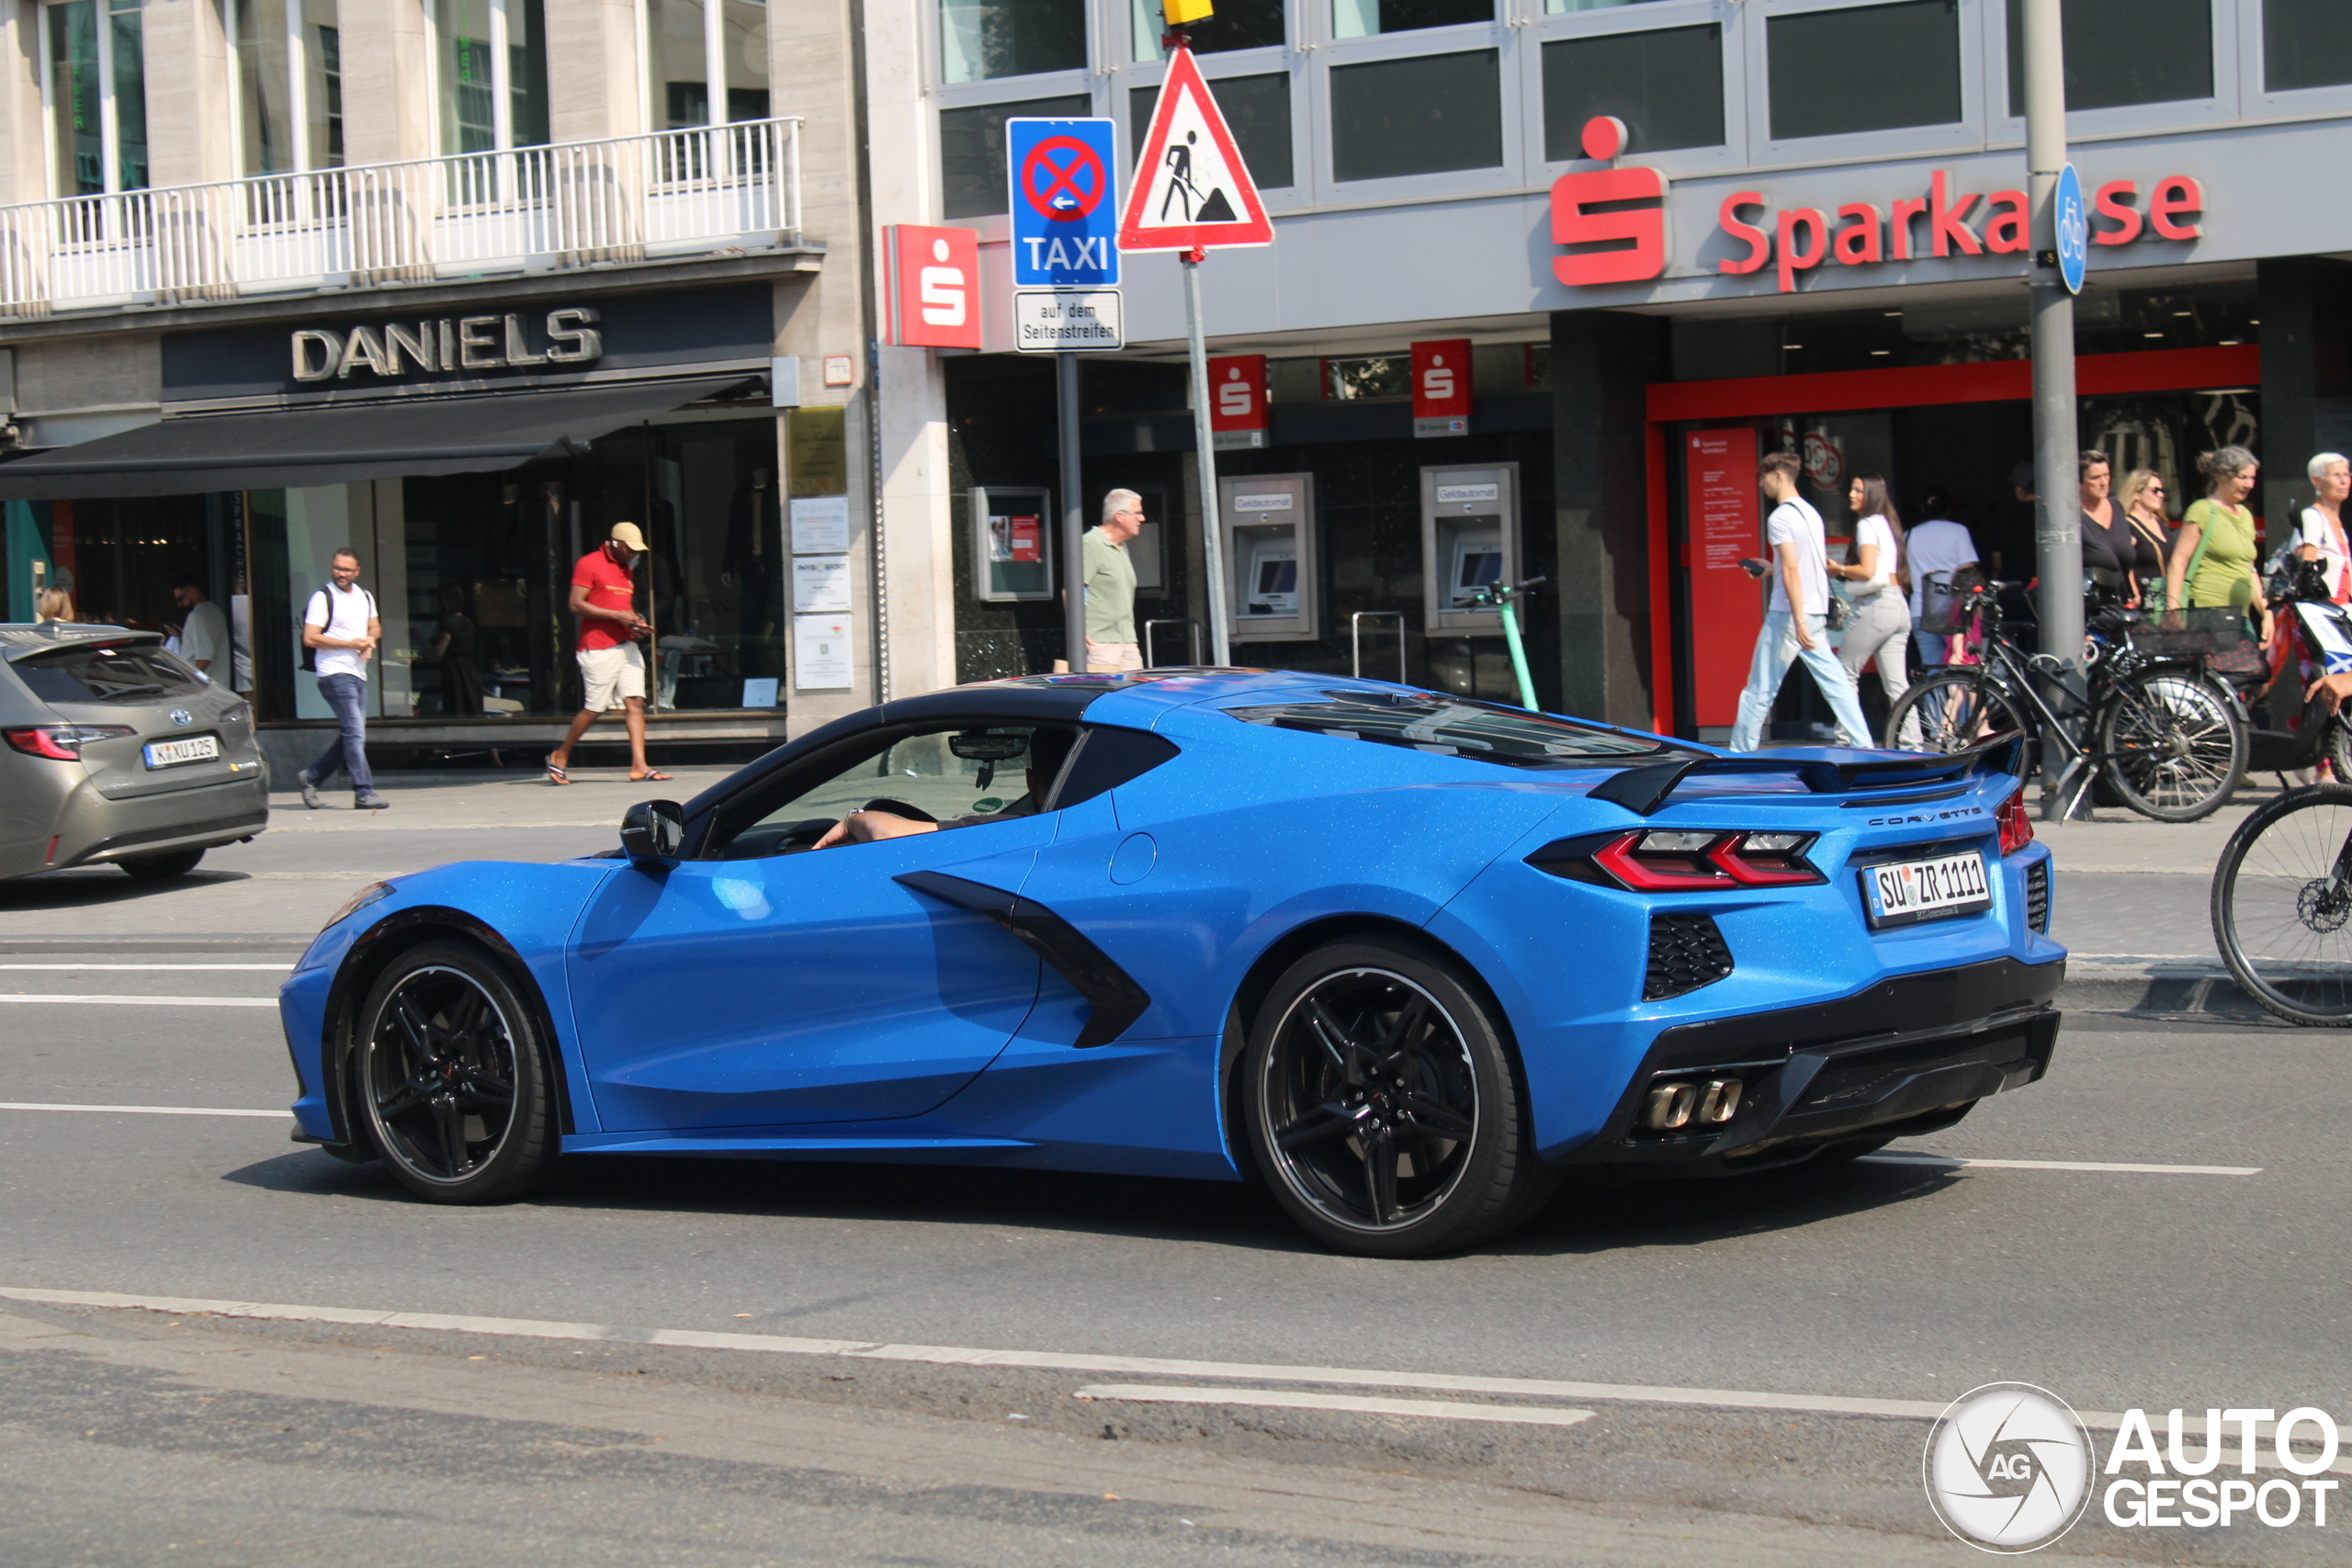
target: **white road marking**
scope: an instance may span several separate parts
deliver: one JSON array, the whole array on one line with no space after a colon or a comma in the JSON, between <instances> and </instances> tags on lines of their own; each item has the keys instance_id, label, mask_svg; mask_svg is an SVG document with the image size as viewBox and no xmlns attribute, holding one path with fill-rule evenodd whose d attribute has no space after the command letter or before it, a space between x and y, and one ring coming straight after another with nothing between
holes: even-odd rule
<instances>
[{"instance_id":1,"label":"white road marking","mask_svg":"<svg viewBox=\"0 0 2352 1568\"><path fill-rule=\"evenodd\" d=\"M1861 1156L1862 1162L1928 1166L1958 1170L1976 1168L2233 1177L2249 1177L2261 1174L2263 1168L2069 1161L1963 1158L1918 1153L1894 1152Z\"/></svg>"},{"instance_id":2,"label":"white road marking","mask_svg":"<svg viewBox=\"0 0 2352 1568\"><path fill-rule=\"evenodd\" d=\"M1077 1389L1072 1396L1080 1399L1325 1410L1499 1423L1566 1427L1592 1419L1596 1412L1564 1407L1469 1404L1462 1402L1386 1398L1264 1389L1227 1389L1151 1384L1094 1384Z\"/></svg>"},{"instance_id":3,"label":"white road marking","mask_svg":"<svg viewBox=\"0 0 2352 1568\"><path fill-rule=\"evenodd\" d=\"M291 1111L67 1103L0 1102L0 1111L122 1113L292 1120Z\"/></svg>"},{"instance_id":4,"label":"white road marking","mask_svg":"<svg viewBox=\"0 0 2352 1568\"><path fill-rule=\"evenodd\" d=\"M113 994L42 994L0 993L0 1003L23 1004L170 1006L198 1007L277 1008L278 1004L277 998L243 998Z\"/></svg>"},{"instance_id":5,"label":"white road marking","mask_svg":"<svg viewBox=\"0 0 2352 1568\"><path fill-rule=\"evenodd\" d=\"M0 971L98 972L245 971L289 973L293 965L288 964L0 964Z\"/></svg>"}]
</instances>

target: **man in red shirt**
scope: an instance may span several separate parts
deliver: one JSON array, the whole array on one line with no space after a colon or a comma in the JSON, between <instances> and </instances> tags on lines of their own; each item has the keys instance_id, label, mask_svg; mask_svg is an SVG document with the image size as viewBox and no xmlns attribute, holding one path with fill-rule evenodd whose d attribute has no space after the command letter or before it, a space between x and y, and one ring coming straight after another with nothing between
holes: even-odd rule
<instances>
[{"instance_id":1,"label":"man in red shirt","mask_svg":"<svg viewBox=\"0 0 2352 1568\"><path fill-rule=\"evenodd\" d=\"M583 705L571 721L562 742L547 760L549 783L569 784L568 766L574 745L601 714L622 705L631 749L631 781L666 781L673 776L647 765L644 706L646 694L645 661L638 644L650 635L650 624L633 609L633 564L647 549L642 535L632 522L615 523L604 546L579 559L572 572L569 608L581 623L575 649L582 678Z\"/></svg>"}]
</instances>

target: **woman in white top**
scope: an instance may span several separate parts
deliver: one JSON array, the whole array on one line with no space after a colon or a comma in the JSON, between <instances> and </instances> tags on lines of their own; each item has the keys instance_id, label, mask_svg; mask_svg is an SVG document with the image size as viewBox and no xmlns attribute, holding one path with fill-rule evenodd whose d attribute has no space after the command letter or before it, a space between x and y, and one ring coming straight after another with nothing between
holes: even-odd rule
<instances>
[{"instance_id":1,"label":"woman in white top","mask_svg":"<svg viewBox=\"0 0 2352 1568\"><path fill-rule=\"evenodd\" d=\"M1908 686L1906 662L1912 619L1909 604L1898 582L1901 559L1896 512L1882 476L1869 473L1856 475L1849 487L1849 506L1859 519L1844 561L1828 565L1830 576L1852 583L1852 616L1844 631L1839 659L1859 687L1862 667L1874 658L1890 707L1900 700ZM1900 743L1915 750L1919 743L1916 723L1907 723Z\"/></svg>"},{"instance_id":2,"label":"woman in white top","mask_svg":"<svg viewBox=\"0 0 2352 1568\"><path fill-rule=\"evenodd\" d=\"M2321 561L2333 601L2340 604L2352 601L2352 549L2347 549L2342 513L2347 496L2352 494L2352 460L2338 453L2324 452L2312 457L2306 470L2315 493L2314 504L2301 511L2295 549L2299 559Z\"/></svg>"}]
</instances>

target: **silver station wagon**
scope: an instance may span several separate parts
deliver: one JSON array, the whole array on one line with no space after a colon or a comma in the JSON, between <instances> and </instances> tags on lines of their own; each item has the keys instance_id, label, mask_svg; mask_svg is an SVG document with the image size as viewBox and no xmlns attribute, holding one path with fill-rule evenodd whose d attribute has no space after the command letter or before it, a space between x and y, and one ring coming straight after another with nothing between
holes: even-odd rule
<instances>
[{"instance_id":1,"label":"silver station wagon","mask_svg":"<svg viewBox=\"0 0 2352 1568\"><path fill-rule=\"evenodd\" d=\"M193 870L209 848L253 837L267 823L266 773L255 742L251 705L164 649L161 635L104 625L0 625L0 880L79 865L110 863L141 878L169 878Z\"/></svg>"}]
</instances>

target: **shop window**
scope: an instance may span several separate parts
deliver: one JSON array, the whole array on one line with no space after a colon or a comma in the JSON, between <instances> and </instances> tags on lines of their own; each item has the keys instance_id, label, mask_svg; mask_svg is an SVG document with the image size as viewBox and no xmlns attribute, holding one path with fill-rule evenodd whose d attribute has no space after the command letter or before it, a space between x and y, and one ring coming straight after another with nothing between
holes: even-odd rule
<instances>
[{"instance_id":1,"label":"shop window","mask_svg":"<svg viewBox=\"0 0 2352 1568\"><path fill-rule=\"evenodd\" d=\"M1334 66L1329 73L1334 180L1342 182L1497 166L1504 162L1498 52L1487 50Z\"/></svg>"},{"instance_id":2,"label":"shop window","mask_svg":"<svg viewBox=\"0 0 2352 1568\"><path fill-rule=\"evenodd\" d=\"M1008 210L1009 193L1004 122L1011 118L1073 118L1089 116L1093 106L1088 95L1077 95L943 110L940 115L943 214L948 220L999 214Z\"/></svg>"},{"instance_id":3,"label":"shop window","mask_svg":"<svg viewBox=\"0 0 2352 1568\"><path fill-rule=\"evenodd\" d=\"M144 83L143 23L140 0L62 0L41 7L55 149L54 190L62 197L144 188L150 181Z\"/></svg>"},{"instance_id":4,"label":"shop window","mask_svg":"<svg viewBox=\"0 0 2352 1568\"><path fill-rule=\"evenodd\" d=\"M541 0L435 0L434 15L440 107L440 152L446 155L499 151L545 144L549 138L546 39Z\"/></svg>"},{"instance_id":5,"label":"shop window","mask_svg":"<svg viewBox=\"0 0 2352 1568\"><path fill-rule=\"evenodd\" d=\"M2209 98L2214 94L2212 0L2064 0L2062 7L2066 108L2074 111L2131 105ZM2013 117L2025 114L2022 0L2007 0L2007 101ZM2116 48L2117 39L2132 39L2130 49ZM2340 15L2346 8L2337 4L2330 9Z\"/></svg>"},{"instance_id":6,"label":"shop window","mask_svg":"<svg viewBox=\"0 0 2352 1568\"><path fill-rule=\"evenodd\" d=\"M1411 389L1409 355L1332 357L1322 361L1325 397L1338 401L1409 396Z\"/></svg>"},{"instance_id":7,"label":"shop window","mask_svg":"<svg viewBox=\"0 0 2352 1568\"><path fill-rule=\"evenodd\" d=\"M1286 72L1268 74L1218 79L1211 84L1214 96L1234 135L1237 148L1253 181L1261 190L1286 187L1295 183L1290 101L1290 79ZM1131 90L1131 154L1139 155L1160 90L1154 85Z\"/></svg>"},{"instance_id":8,"label":"shop window","mask_svg":"<svg viewBox=\"0 0 2352 1568\"><path fill-rule=\"evenodd\" d=\"M1187 28L1193 52L1200 55L1254 48L1281 46L1286 41L1285 0L1219 0L1212 17ZM1159 0L1131 0L1133 58L1137 62L1152 62L1166 58L1159 42L1167 28Z\"/></svg>"},{"instance_id":9,"label":"shop window","mask_svg":"<svg viewBox=\"0 0 2352 1568\"><path fill-rule=\"evenodd\" d=\"M240 169L244 175L254 175L334 167L345 162L339 20L336 0L235 0L232 17Z\"/></svg>"},{"instance_id":10,"label":"shop window","mask_svg":"<svg viewBox=\"0 0 2352 1568\"><path fill-rule=\"evenodd\" d=\"M1430 28L1494 21L1496 11L1494 0L1333 0L1333 36L1341 39L1422 29Z\"/></svg>"},{"instance_id":11,"label":"shop window","mask_svg":"<svg viewBox=\"0 0 2352 1568\"><path fill-rule=\"evenodd\" d=\"M1579 142L1581 129L1594 116L1615 116L1627 125L1632 153L1720 145L1724 141L1722 41L1720 25L1711 25L1568 39L1547 42L1543 49L1545 157L1554 162L1583 157Z\"/></svg>"},{"instance_id":12,"label":"shop window","mask_svg":"<svg viewBox=\"0 0 2352 1568\"><path fill-rule=\"evenodd\" d=\"M1081 68L1087 63L1087 18L1084 0L941 0L942 80L953 84Z\"/></svg>"},{"instance_id":13,"label":"shop window","mask_svg":"<svg viewBox=\"0 0 2352 1568\"><path fill-rule=\"evenodd\" d=\"M660 130L768 118L770 115L767 15L764 0L645 0L645 25L649 53L649 125ZM715 104L709 85L715 79L724 83L724 99Z\"/></svg>"},{"instance_id":14,"label":"shop window","mask_svg":"<svg viewBox=\"0 0 2352 1568\"><path fill-rule=\"evenodd\" d=\"M2277 92L2352 83L2352 7L2338 0L2262 0L2265 84L2267 91Z\"/></svg>"},{"instance_id":15,"label":"shop window","mask_svg":"<svg viewBox=\"0 0 2352 1568\"><path fill-rule=\"evenodd\" d=\"M1771 136L1775 141L1953 123L1962 118L1961 43L1957 0L1905 0L1896 4L1781 15L1769 18L1767 41Z\"/></svg>"}]
</instances>

